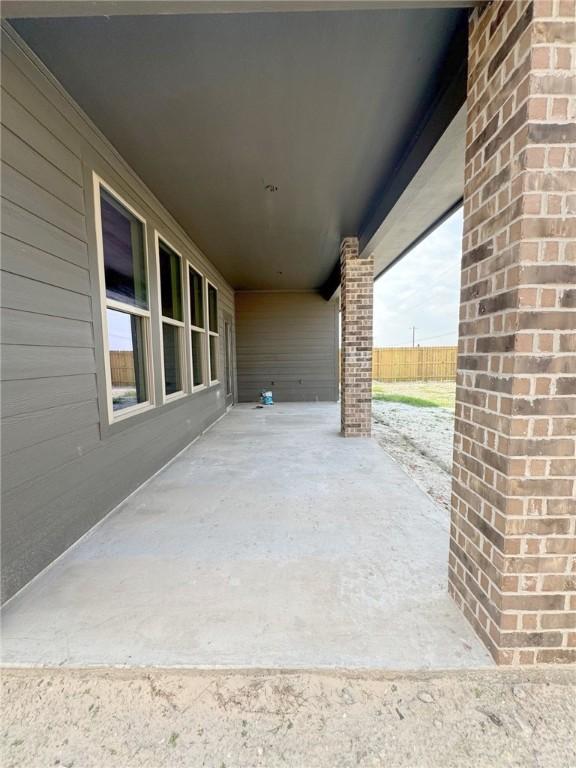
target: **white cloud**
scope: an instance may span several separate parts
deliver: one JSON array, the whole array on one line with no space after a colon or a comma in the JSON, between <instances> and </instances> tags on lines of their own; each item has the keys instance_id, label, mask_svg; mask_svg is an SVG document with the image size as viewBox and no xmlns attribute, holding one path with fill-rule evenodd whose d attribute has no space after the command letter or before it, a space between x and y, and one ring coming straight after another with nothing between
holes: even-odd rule
<instances>
[{"instance_id":1,"label":"white cloud","mask_svg":"<svg viewBox=\"0 0 576 768\"><path fill-rule=\"evenodd\" d=\"M374 306L374 343L376 347L391 346L410 346L412 342L412 326L416 326L416 342L425 345L451 345L457 343L457 334L459 303L462 229L462 210L459 210L387 272L375 283Z\"/></svg>"}]
</instances>

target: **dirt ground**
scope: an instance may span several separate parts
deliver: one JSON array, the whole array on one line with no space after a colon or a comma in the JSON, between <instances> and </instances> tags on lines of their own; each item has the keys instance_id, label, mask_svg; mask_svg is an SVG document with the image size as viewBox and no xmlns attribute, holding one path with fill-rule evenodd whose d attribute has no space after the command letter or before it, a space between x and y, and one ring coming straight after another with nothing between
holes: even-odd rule
<instances>
[{"instance_id":1,"label":"dirt ground","mask_svg":"<svg viewBox=\"0 0 576 768\"><path fill-rule=\"evenodd\" d=\"M400 463L411 477L438 503L449 511L450 507L454 411L448 408L440 407L418 407L398 403L373 400L373 428L374 436L388 453ZM405 388L397 390L403 392Z\"/></svg>"},{"instance_id":2,"label":"dirt ground","mask_svg":"<svg viewBox=\"0 0 576 768\"><path fill-rule=\"evenodd\" d=\"M440 673L400 674L387 673L225 672L182 670L93 670L51 669L7 670L3 671L2 764L4 768L201 768L318 768L381 767L392 768L569 768L576 765L576 669L532 669Z\"/></svg>"}]
</instances>

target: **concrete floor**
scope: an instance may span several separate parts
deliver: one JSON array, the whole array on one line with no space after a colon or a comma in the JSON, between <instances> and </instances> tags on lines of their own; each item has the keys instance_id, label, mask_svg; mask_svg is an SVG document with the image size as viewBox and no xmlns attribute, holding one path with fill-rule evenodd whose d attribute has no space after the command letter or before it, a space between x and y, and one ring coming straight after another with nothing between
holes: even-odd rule
<instances>
[{"instance_id":1,"label":"concrete floor","mask_svg":"<svg viewBox=\"0 0 576 768\"><path fill-rule=\"evenodd\" d=\"M282 668L323 668L327 667L413 669L492 666L491 659L447 595L448 515L430 500L373 439L343 439L339 434L339 408L332 404L285 404L266 409L238 406L7 605L3 613L3 661L9 665L141 665Z\"/></svg>"}]
</instances>

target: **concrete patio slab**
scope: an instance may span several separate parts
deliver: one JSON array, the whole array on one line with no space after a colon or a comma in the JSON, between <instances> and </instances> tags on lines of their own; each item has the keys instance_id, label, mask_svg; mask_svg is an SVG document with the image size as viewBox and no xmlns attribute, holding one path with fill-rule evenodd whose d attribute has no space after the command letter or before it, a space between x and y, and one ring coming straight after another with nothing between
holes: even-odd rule
<instances>
[{"instance_id":1,"label":"concrete patio slab","mask_svg":"<svg viewBox=\"0 0 576 768\"><path fill-rule=\"evenodd\" d=\"M343 439L339 434L339 410L335 404L280 404L268 409L237 406L8 604L3 613L3 662L9 665L105 665L289 668L324 668L329 667L411 669L492 666L491 659L447 594L448 517L372 439Z\"/></svg>"}]
</instances>

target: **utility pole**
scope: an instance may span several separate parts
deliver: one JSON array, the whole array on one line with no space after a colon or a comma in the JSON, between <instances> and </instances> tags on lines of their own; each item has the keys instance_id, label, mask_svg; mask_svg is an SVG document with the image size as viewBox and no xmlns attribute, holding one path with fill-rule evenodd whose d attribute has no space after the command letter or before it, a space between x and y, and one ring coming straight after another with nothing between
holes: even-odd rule
<instances>
[{"instance_id":1,"label":"utility pole","mask_svg":"<svg viewBox=\"0 0 576 768\"><path fill-rule=\"evenodd\" d=\"M412 348L416 347L415 346L415 333L416 327L414 326L412 326Z\"/></svg>"}]
</instances>

